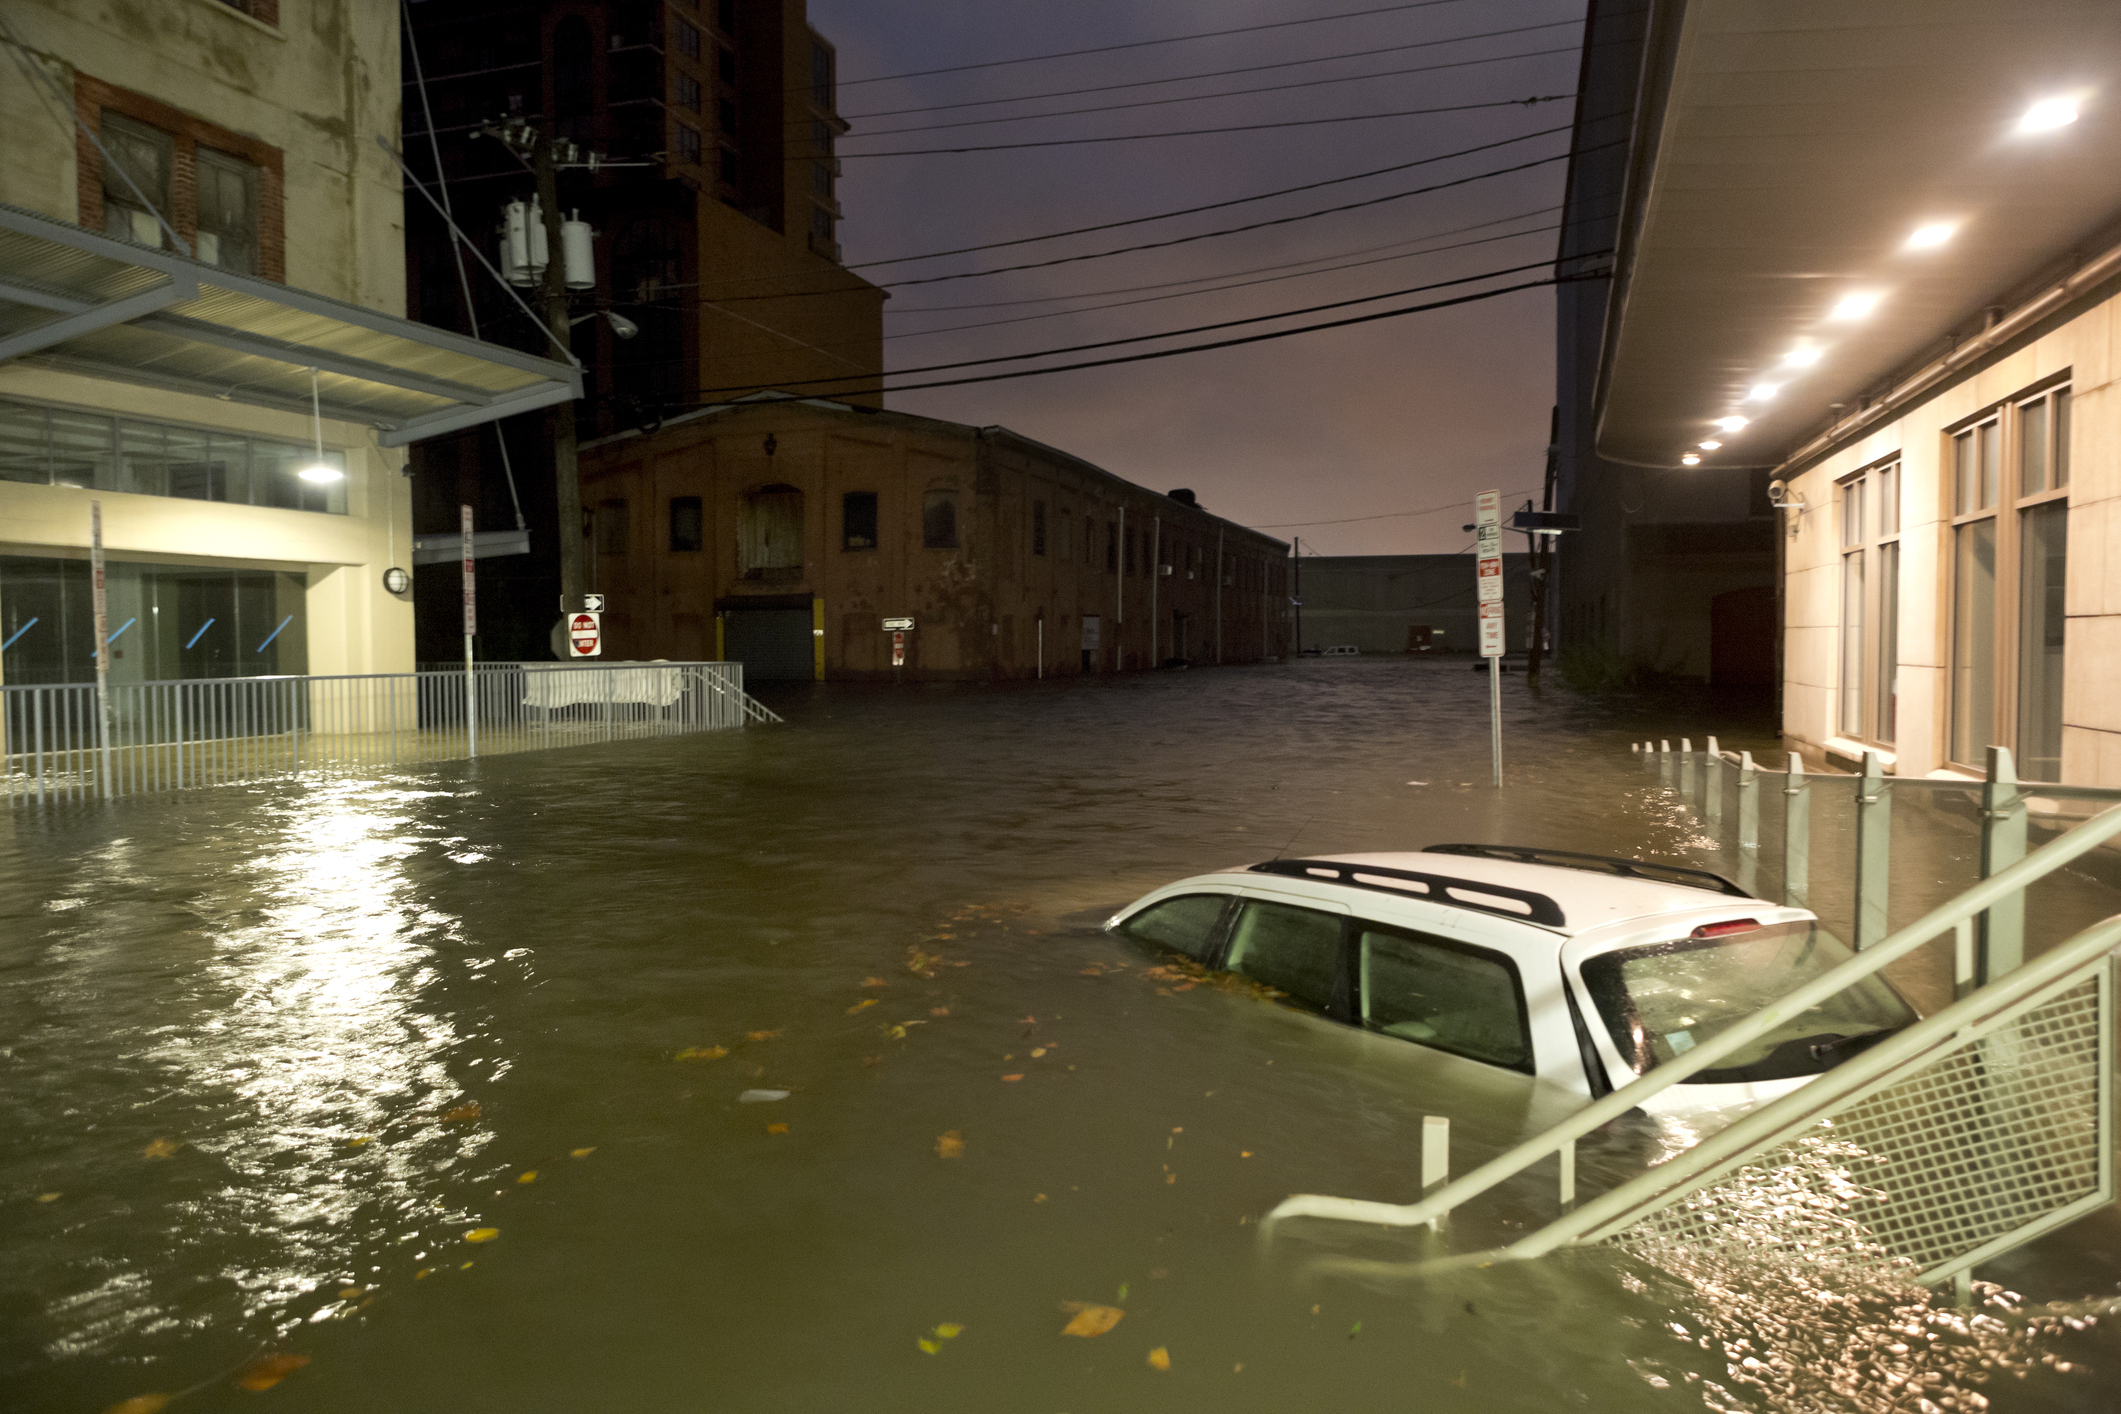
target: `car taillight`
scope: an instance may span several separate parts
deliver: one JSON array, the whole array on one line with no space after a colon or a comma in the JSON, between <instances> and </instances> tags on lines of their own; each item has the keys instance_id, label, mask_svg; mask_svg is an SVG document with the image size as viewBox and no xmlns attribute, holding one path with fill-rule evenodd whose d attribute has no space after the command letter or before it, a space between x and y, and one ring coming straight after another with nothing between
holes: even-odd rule
<instances>
[{"instance_id":1,"label":"car taillight","mask_svg":"<svg viewBox=\"0 0 2121 1414\"><path fill-rule=\"evenodd\" d=\"M1690 936L1694 939L1710 939L1755 930L1763 926L1755 919L1747 918L1707 924L1693 930Z\"/></svg>"}]
</instances>

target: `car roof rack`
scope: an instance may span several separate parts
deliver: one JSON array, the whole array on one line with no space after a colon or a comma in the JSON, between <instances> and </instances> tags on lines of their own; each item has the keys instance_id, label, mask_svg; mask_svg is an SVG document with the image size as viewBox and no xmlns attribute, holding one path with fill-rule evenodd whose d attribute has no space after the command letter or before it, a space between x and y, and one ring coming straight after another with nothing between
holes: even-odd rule
<instances>
[{"instance_id":1,"label":"car roof rack","mask_svg":"<svg viewBox=\"0 0 2121 1414\"><path fill-rule=\"evenodd\" d=\"M1553 927L1566 927L1566 917L1558 903L1545 894L1501 884L1437 874L1335 860L1300 858L1274 860L1249 866L1249 871L1298 878L1317 879ZM1524 906L1519 910L1492 900L1512 900ZM1386 881L1401 881L1422 886L1417 890Z\"/></svg>"},{"instance_id":2,"label":"car roof rack","mask_svg":"<svg viewBox=\"0 0 2121 1414\"><path fill-rule=\"evenodd\" d=\"M1714 872L1680 865L1521 846L1456 843L1429 845L1422 852L1553 866L1707 890L1736 898L1755 900L1755 896L1728 878Z\"/></svg>"}]
</instances>

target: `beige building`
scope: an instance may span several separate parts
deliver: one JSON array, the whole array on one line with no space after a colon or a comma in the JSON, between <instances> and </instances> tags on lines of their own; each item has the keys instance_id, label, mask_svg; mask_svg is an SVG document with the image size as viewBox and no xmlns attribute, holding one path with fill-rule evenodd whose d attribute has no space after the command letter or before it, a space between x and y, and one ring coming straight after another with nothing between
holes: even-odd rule
<instances>
[{"instance_id":1,"label":"beige building","mask_svg":"<svg viewBox=\"0 0 2121 1414\"><path fill-rule=\"evenodd\" d=\"M1643 57L1614 230L1614 268L1598 334L1594 403L1585 414L1604 464L1663 482L1759 475L1776 527L1782 729L1795 747L1844 769L1872 750L1900 774L1981 773L1993 746L2009 749L2022 779L2121 786L2121 394L2116 394L2116 304L2121 301L2121 178L2110 158L2121 137L2121 10L2034 2L2001 12L1904 0L1854 0L1824 29L1796 11L1730 1L1600 0L1592 28L1631 39Z\"/></svg>"},{"instance_id":2,"label":"beige building","mask_svg":"<svg viewBox=\"0 0 2121 1414\"><path fill-rule=\"evenodd\" d=\"M1113 672L1162 665L1260 662L1287 653L1287 545L1199 508L1190 490L1157 493L1002 427L979 427L819 399L758 398L677 418L652 435L624 434L584 446L581 470L585 508L595 517L591 587L607 596L604 626L611 654L628 658L726 658L745 663L747 679L1017 679Z\"/></svg>"},{"instance_id":3,"label":"beige building","mask_svg":"<svg viewBox=\"0 0 2121 1414\"><path fill-rule=\"evenodd\" d=\"M0 17L0 375L0 670L10 685L87 681L94 674L87 571L92 501L100 502L109 575L112 680L405 671L413 666L412 603L385 585L385 570L411 559L404 445L419 438L565 398L579 389L575 369L406 322L400 174L376 140L398 141L399 81L397 10L353 0L176 0L133 8L16 0Z\"/></svg>"}]
</instances>

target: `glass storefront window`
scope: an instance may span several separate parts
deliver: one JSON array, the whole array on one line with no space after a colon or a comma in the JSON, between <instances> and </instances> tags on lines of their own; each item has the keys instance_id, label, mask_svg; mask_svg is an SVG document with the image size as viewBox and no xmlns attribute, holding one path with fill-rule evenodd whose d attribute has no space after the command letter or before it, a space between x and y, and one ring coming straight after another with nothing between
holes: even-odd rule
<instances>
[{"instance_id":1,"label":"glass storefront window","mask_svg":"<svg viewBox=\"0 0 2121 1414\"><path fill-rule=\"evenodd\" d=\"M328 450L322 460L343 472L340 481L324 484L302 481L297 472L317 460L313 446L0 399L0 480L6 480L338 514L346 513L345 454Z\"/></svg>"},{"instance_id":2,"label":"glass storefront window","mask_svg":"<svg viewBox=\"0 0 2121 1414\"><path fill-rule=\"evenodd\" d=\"M1984 761L1987 746L1993 741L1995 660L1996 522L1993 516L1959 526L1954 532L1953 659L1951 702L1952 759L1966 764Z\"/></svg>"},{"instance_id":3,"label":"glass storefront window","mask_svg":"<svg viewBox=\"0 0 2121 1414\"><path fill-rule=\"evenodd\" d=\"M113 683L306 674L306 582L302 575L283 572L109 562L106 571ZM96 670L90 570L87 560L0 556L0 638L6 683L19 686L93 681Z\"/></svg>"},{"instance_id":4,"label":"glass storefront window","mask_svg":"<svg viewBox=\"0 0 2121 1414\"><path fill-rule=\"evenodd\" d=\"M2067 543L2067 504L2055 499L2026 510L2020 518L2017 765L2021 779L2055 782L2061 781L2062 703Z\"/></svg>"}]
</instances>

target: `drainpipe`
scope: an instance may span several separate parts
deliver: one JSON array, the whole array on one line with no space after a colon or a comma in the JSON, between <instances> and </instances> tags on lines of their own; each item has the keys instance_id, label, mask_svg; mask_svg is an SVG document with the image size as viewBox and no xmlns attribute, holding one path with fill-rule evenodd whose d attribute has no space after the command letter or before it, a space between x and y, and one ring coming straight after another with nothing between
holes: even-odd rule
<instances>
[{"instance_id":1,"label":"drainpipe","mask_svg":"<svg viewBox=\"0 0 2121 1414\"><path fill-rule=\"evenodd\" d=\"M1123 501L1119 508L1117 540L1114 545L1115 601L1116 606L1114 643L1115 655L1115 671L1124 671L1123 627L1124 623L1124 563L1126 543L1125 508Z\"/></svg>"},{"instance_id":2,"label":"drainpipe","mask_svg":"<svg viewBox=\"0 0 2121 1414\"><path fill-rule=\"evenodd\" d=\"M1161 662L1158 654L1159 630L1158 608L1161 567L1160 515L1152 518L1152 531L1150 551L1151 607L1150 629L1151 637L1148 666L1155 667Z\"/></svg>"}]
</instances>

